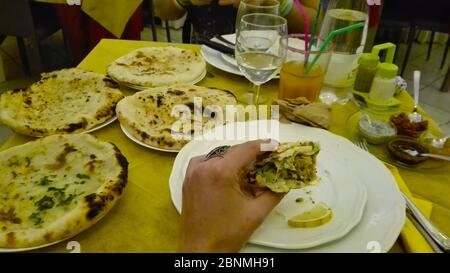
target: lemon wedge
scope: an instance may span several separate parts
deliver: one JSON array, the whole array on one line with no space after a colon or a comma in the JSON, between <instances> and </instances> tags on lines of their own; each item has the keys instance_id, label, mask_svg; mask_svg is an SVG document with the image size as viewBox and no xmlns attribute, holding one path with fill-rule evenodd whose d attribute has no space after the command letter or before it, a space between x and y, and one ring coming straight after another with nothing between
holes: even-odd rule
<instances>
[{"instance_id":1,"label":"lemon wedge","mask_svg":"<svg viewBox=\"0 0 450 273\"><path fill-rule=\"evenodd\" d=\"M293 227L297 227L308 228L317 227L325 224L331 220L332 216L332 210L323 203L320 203L314 206L313 206L311 210L307 211L295 216L288 220L288 224Z\"/></svg>"}]
</instances>

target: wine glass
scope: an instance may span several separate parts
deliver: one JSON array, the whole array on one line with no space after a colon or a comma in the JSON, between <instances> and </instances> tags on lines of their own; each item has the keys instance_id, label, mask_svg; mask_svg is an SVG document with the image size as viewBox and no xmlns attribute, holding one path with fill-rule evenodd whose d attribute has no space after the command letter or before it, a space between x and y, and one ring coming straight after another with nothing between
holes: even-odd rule
<instances>
[{"instance_id":1,"label":"wine glass","mask_svg":"<svg viewBox=\"0 0 450 273\"><path fill-rule=\"evenodd\" d=\"M287 20L277 15L256 13L254 14L248 14L243 16L238 30L235 49L235 56L239 69L248 80L253 83L254 88L253 97L253 104L258 105L260 93L260 86L270 80L277 74L285 59L287 53L288 33Z\"/></svg>"},{"instance_id":2,"label":"wine glass","mask_svg":"<svg viewBox=\"0 0 450 273\"><path fill-rule=\"evenodd\" d=\"M238 9L236 19L236 34L239 27L242 17L243 16L247 14L256 13L261 13L268 14L279 15L279 1L277 0L241 0Z\"/></svg>"}]
</instances>

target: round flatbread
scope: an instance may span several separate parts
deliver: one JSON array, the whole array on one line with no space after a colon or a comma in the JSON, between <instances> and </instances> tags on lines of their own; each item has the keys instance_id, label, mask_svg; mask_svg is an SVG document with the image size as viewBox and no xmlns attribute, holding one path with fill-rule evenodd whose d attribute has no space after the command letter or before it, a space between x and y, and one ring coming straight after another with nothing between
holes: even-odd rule
<instances>
[{"instance_id":1,"label":"round flatbread","mask_svg":"<svg viewBox=\"0 0 450 273\"><path fill-rule=\"evenodd\" d=\"M191 84L204 74L206 70L206 65L202 56L198 53L188 49L183 49L171 46L165 47L148 47L135 50L126 55L119 58L108 66L107 73L114 79L122 83L144 87L153 87L166 86L176 84Z\"/></svg>"},{"instance_id":2,"label":"round flatbread","mask_svg":"<svg viewBox=\"0 0 450 273\"><path fill-rule=\"evenodd\" d=\"M131 96L125 98L116 106L116 111L120 122L132 136L144 143L159 148L173 150L179 150L190 140L187 138L182 138L174 137L173 132L183 134L187 133L190 136L198 131L215 122L222 124L225 119L224 112L227 105L236 105L236 99L233 94L228 91L218 89L201 87L193 85L179 85L181 86L163 87L154 88L139 92ZM188 118L188 122L183 122Z\"/></svg>"},{"instance_id":3,"label":"round flatbread","mask_svg":"<svg viewBox=\"0 0 450 273\"><path fill-rule=\"evenodd\" d=\"M107 213L121 195L127 182L128 161L113 144L101 141L88 134L74 134L72 135L55 135L44 138L0 152L0 218L0 248L25 248L43 245L69 238L91 226Z\"/></svg>"},{"instance_id":4,"label":"round flatbread","mask_svg":"<svg viewBox=\"0 0 450 273\"><path fill-rule=\"evenodd\" d=\"M17 132L27 135L38 137L62 133L79 133L95 127L114 117L116 104L123 96L115 82L99 74L76 68L71 68L42 74L41 80L25 89L18 89L4 92L0 98L0 121Z\"/></svg>"}]
</instances>

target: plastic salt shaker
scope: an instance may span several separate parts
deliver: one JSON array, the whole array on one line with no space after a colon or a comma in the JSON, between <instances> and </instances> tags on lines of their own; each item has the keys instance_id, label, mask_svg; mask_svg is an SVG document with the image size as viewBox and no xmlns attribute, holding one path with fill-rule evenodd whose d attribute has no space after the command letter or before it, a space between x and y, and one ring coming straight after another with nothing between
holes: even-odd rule
<instances>
[{"instance_id":1,"label":"plastic salt shaker","mask_svg":"<svg viewBox=\"0 0 450 273\"><path fill-rule=\"evenodd\" d=\"M377 71L372 84L370 91L369 98L379 103L385 103L390 100L394 96L396 85L395 79L397 75L398 69L396 65L389 63L380 63L378 66Z\"/></svg>"}]
</instances>

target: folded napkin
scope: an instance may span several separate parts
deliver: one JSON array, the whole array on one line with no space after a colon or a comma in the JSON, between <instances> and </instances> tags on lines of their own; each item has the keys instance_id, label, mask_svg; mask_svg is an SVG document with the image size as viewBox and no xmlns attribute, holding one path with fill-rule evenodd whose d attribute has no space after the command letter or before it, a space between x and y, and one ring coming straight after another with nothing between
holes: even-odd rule
<instances>
[{"instance_id":1,"label":"folded napkin","mask_svg":"<svg viewBox=\"0 0 450 273\"><path fill-rule=\"evenodd\" d=\"M323 103L310 102L309 100L303 97L299 97L294 99L279 99L274 101L274 104L279 105L281 114L288 119L294 122L305 124L310 126L323 128L328 129L330 125L331 121L331 110L329 106Z\"/></svg>"},{"instance_id":2,"label":"folded napkin","mask_svg":"<svg viewBox=\"0 0 450 273\"><path fill-rule=\"evenodd\" d=\"M125 1L119 0L82 0L82 10L93 19L118 38L120 38L128 22L143 0L129 0Z\"/></svg>"},{"instance_id":3,"label":"folded napkin","mask_svg":"<svg viewBox=\"0 0 450 273\"><path fill-rule=\"evenodd\" d=\"M432 253L434 252L426 240L412 222L407 218L405 224L401 233L400 238L407 252L418 253ZM389 164L385 163L386 167L390 170L394 177L400 190L411 199L424 215L428 218L430 217L432 209L432 203L428 201L418 198L414 198L400 175L396 167Z\"/></svg>"}]
</instances>

